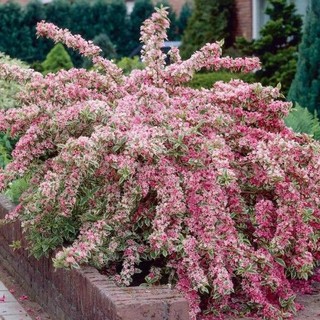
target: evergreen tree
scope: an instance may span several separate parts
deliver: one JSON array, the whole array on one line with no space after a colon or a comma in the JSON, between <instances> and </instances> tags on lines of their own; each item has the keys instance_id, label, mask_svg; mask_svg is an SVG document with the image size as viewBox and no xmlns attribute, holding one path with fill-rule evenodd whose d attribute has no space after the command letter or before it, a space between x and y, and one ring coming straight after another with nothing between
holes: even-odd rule
<instances>
[{"instance_id":1,"label":"evergreen tree","mask_svg":"<svg viewBox=\"0 0 320 320\"><path fill-rule=\"evenodd\" d=\"M301 39L301 31L302 21L301 16L296 13L296 9L294 4L285 0L269 0L269 5L266 10L266 14L271 18L260 31L260 38L252 41L248 41L244 38L238 39L238 45L244 55L253 55L259 57L263 68L255 73L255 80L260 82L264 85L271 85L275 86L280 82L284 93L286 95L295 73L297 61L297 49Z\"/></svg>"},{"instance_id":2,"label":"evergreen tree","mask_svg":"<svg viewBox=\"0 0 320 320\"><path fill-rule=\"evenodd\" d=\"M177 22L177 24L179 36L181 36L186 28L188 20L191 17L192 13L192 7L189 1L188 1L182 6L179 18Z\"/></svg>"},{"instance_id":3,"label":"evergreen tree","mask_svg":"<svg viewBox=\"0 0 320 320\"><path fill-rule=\"evenodd\" d=\"M62 69L63 69L67 70L72 68L73 64L69 55L62 44L58 42L48 54L45 60L42 64L44 74L51 73L55 73Z\"/></svg>"},{"instance_id":4,"label":"evergreen tree","mask_svg":"<svg viewBox=\"0 0 320 320\"><path fill-rule=\"evenodd\" d=\"M308 108L311 113L317 112L319 117L320 111L320 23L319 25L320 17L320 2L316 0L312 0L307 12L305 26L302 41L299 50L299 57L297 69L294 80L291 85L288 97L290 100L297 101L302 106Z\"/></svg>"},{"instance_id":5,"label":"evergreen tree","mask_svg":"<svg viewBox=\"0 0 320 320\"><path fill-rule=\"evenodd\" d=\"M223 39L225 40L225 46L228 47L233 44L234 16L235 4L234 0L213 0L209 1L205 0L195 0L193 13L188 21L187 27L182 39L181 54L183 58L187 58L195 51L202 47L205 43L219 41Z\"/></svg>"}]
</instances>

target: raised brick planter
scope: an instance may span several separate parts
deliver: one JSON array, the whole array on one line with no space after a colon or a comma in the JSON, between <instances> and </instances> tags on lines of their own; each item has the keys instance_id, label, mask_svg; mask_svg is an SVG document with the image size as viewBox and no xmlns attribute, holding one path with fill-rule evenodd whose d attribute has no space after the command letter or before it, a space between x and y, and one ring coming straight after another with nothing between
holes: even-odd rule
<instances>
[{"instance_id":1,"label":"raised brick planter","mask_svg":"<svg viewBox=\"0 0 320 320\"><path fill-rule=\"evenodd\" d=\"M28 257L28 252L22 249L13 251L10 245L13 241L22 239L23 244L22 230L18 222L0 227L0 262L16 279L28 294L40 304L56 320L158 320L189 320L187 301L175 291L166 287L148 288L138 287L120 288L92 267L84 267L78 270L54 270L50 257L37 260L32 257ZM0 195L0 220L14 207L4 196Z\"/></svg>"}]
</instances>

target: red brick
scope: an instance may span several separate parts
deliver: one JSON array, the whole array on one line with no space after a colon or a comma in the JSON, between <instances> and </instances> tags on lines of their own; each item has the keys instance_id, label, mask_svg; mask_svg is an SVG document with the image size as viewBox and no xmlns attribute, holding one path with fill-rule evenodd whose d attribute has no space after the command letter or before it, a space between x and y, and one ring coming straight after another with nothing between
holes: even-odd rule
<instances>
[{"instance_id":1,"label":"red brick","mask_svg":"<svg viewBox=\"0 0 320 320\"><path fill-rule=\"evenodd\" d=\"M237 23L236 36L242 36L248 39L252 39L252 0L236 0Z\"/></svg>"},{"instance_id":2,"label":"red brick","mask_svg":"<svg viewBox=\"0 0 320 320\"><path fill-rule=\"evenodd\" d=\"M54 270L50 257L37 260L28 256L24 250L13 251L9 246L12 240L21 239L22 234L19 222L0 227L0 262L16 279L23 287L25 291L39 303L54 319L65 320L170 320L189 320L187 301L177 292L166 287L149 288L137 287L123 288L116 285L92 267L85 267L78 270L67 271L63 270ZM13 206L4 197L0 195L0 220Z\"/></svg>"}]
</instances>

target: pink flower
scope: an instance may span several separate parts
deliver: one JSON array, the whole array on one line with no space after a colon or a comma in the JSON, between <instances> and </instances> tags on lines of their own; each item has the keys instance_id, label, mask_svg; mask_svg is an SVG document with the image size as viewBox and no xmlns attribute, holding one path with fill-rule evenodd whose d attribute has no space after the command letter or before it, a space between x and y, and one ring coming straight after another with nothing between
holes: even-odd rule
<instances>
[{"instance_id":1,"label":"pink flower","mask_svg":"<svg viewBox=\"0 0 320 320\"><path fill-rule=\"evenodd\" d=\"M43 76L35 72L1 64L0 76L19 82L23 87L21 98L22 107L0 112L0 129L20 138L12 154L13 160L0 174L0 190L19 177L29 178L29 188L22 194L19 205L5 217L7 221L20 219L32 251L58 249L54 261L55 267L78 268L83 263L105 268L119 285L130 285L141 264L155 263L147 271L146 281L150 283L167 281L182 292L189 302L191 319L221 319L228 309L242 310L250 306L250 312L266 319L276 319L289 315L288 311L299 307L294 301L295 291L310 288L307 280L288 280L287 275L299 279L311 277L320 255L319 237L320 219L320 144L306 135L297 135L285 125L283 118L290 110L291 104L282 100L280 89L233 80L228 83L217 81L210 90L193 90L186 85L196 72L204 68L208 70L253 71L261 66L256 58L234 58L222 56L221 43L207 44L183 62L177 48L170 51L173 64L165 65L166 56L161 49L169 26L168 11L159 8L142 26L143 58L145 70L136 70L126 77L114 63L99 56L100 49L92 43L46 22L38 23L38 34L75 49L93 61L95 71L73 69Z\"/></svg>"}]
</instances>

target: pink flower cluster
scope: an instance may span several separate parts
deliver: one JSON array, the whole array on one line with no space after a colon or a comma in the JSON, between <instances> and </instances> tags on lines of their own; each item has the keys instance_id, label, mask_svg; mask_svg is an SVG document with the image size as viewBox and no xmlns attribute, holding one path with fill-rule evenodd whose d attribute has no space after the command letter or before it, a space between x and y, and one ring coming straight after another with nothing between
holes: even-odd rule
<instances>
[{"instance_id":1,"label":"pink flower cluster","mask_svg":"<svg viewBox=\"0 0 320 320\"><path fill-rule=\"evenodd\" d=\"M118 68L112 62L101 57L99 54L101 50L98 46L94 45L92 41L86 41L79 35L73 35L66 29L60 29L53 24L42 21L37 24L37 35L49 38L55 41L56 43L61 42L65 44L68 47L76 50L85 57L91 58L94 64L95 65L101 67L107 74L110 77L114 80L118 80L121 76L122 71Z\"/></svg>"},{"instance_id":2,"label":"pink flower cluster","mask_svg":"<svg viewBox=\"0 0 320 320\"><path fill-rule=\"evenodd\" d=\"M174 63L167 66L161 48L169 25L166 9L159 9L142 26L143 58L147 68L125 77L113 63L98 57L99 48L51 24L41 22L38 26L38 33L64 43L93 59L95 64L103 68L102 72L72 69L43 77L0 64L0 75L9 75L14 79L27 81L22 94L23 107L0 112L0 129L20 138L13 155L13 160L0 175L0 183L2 190L11 181L20 176L31 176L29 189L21 196L19 208L8 219L19 218L30 242L30 251L37 255L62 246L54 260L56 267L77 267L83 263L114 268L121 262L122 269L115 279L121 284L129 285L141 262L152 260L158 263L149 270L148 281L167 281L183 292L189 301L191 319L220 319L225 313L252 312L264 319L290 318L297 305L294 301L296 283L311 276L320 254L320 145L306 135L297 135L285 126L283 119L292 105L279 99L279 89L233 80L228 83L216 82L210 90L194 90L185 85L197 70L226 68L235 71L252 71L259 67L257 59L221 57L221 43L208 44L186 61L181 60L178 48L169 53Z\"/></svg>"}]
</instances>

